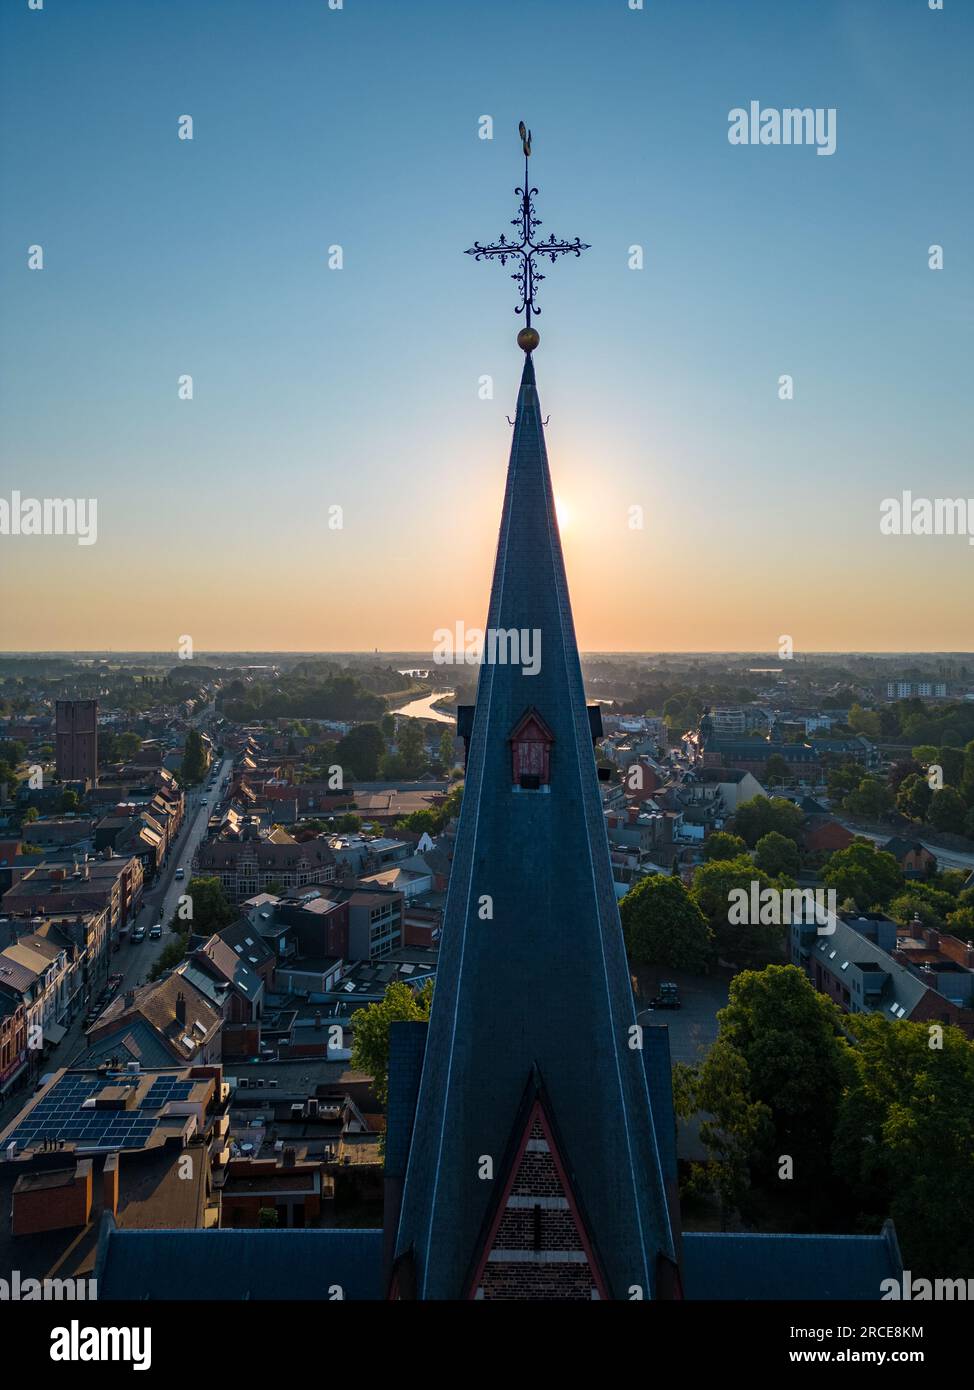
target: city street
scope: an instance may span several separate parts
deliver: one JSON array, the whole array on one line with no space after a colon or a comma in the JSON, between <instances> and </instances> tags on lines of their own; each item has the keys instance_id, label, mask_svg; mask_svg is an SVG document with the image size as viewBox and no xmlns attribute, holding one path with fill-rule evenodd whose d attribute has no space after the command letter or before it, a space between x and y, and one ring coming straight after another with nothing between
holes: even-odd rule
<instances>
[{"instance_id":1,"label":"city street","mask_svg":"<svg viewBox=\"0 0 974 1390\"><path fill-rule=\"evenodd\" d=\"M939 869L958 869L969 870L974 869L974 853L941 846L906 832L890 829L867 829L837 815L837 820L854 834L867 838L878 845L885 843L896 834L905 838L916 839L937 858Z\"/></svg>"},{"instance_id":2,"label":"city street","mask_svg":"<svg viewBox=\"0 0 974 1390\"><path fill-rule=\"evenodd\" d=\"M141 907L118 951L110 955L104 967L93 976L91 991L95 998L105 986L108 974L119 973L124 978L114 996L146 982L152 966L171 939L169 925L176 911L178 900L189 884L193 853L205 835L209 816L224 793L232 765L232 759L226 757L219 765L218 784L211 789L206 784L187 793L185 818L174 848L152 887L145 892ZM71 1064L86 1048L82 1011L78 1012L61 1042L42 1062L38 1059L33 1072L35 1084L43 1074ZM30 1087L15 1090L0 1110L0 1130L4 1127L23 1105L30 1093ZM149 941L148 930L158 921L163 925L161 940ZM140 943L132 943L132 932L136 926L145 926L146 938ZM175 880L175 872L181 865L185 871L184 880ZM204 797L209 805L201 805Z\"/></svg>"}]
</instances>

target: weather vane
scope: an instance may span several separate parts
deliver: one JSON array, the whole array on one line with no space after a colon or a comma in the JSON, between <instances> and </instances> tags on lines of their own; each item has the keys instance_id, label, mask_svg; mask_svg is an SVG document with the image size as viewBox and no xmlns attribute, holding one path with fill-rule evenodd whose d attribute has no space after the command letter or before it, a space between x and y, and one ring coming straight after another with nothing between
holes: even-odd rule
<instances>
[{"instance_id":1,"label":"weather vane","mask_svg":"<svg viewBox=\"0 0 974 1390\"><path fill-rule=\"evenodd\" d=\"M573 254L577 256L590 247L576 238L572 242L558 241L553 234L548 240L534 241L535 230L543 224L535 213L533 198L539 190L529 184L528 163L531 152L531 133L522 121L518 126L525 160L524 185L515 189L521 200L519 212L512 220L512 225L519 230L521 240L513 240L502 234L496 243L485 245L477 242L465 252L477 259L497 259L504 266L510 258L517 266L511 277L518 284L519 302L515 310L516 315L525 314L526 321L517 338L518 344L526 354L532 352L540 341L538 333L532 326L532 316L541 313L536 301L537 286L545 277L534 259L549 257L552 263L561 255Z\"/></svg>"}]
</instances>

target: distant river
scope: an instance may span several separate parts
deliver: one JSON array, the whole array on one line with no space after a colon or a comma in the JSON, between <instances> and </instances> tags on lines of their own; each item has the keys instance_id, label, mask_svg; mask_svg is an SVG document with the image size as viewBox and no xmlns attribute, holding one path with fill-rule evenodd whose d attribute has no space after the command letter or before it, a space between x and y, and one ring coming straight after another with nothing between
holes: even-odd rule
<instances>
[{"instance_id":1,"label":"distant river","mask_svg":"<svg viewBox=\"0 0 974 1390\"><path fill-rule=\"evenodd\" d=\"M445 714L441 711L433 708L434 702L444 698L451 697L456 693L452 690L439 690L427 696L412 701L396 709L393 713L409 717L429 719L434 721L452 725L455 721L453 716Z\"/></svg>"}]
</instances>

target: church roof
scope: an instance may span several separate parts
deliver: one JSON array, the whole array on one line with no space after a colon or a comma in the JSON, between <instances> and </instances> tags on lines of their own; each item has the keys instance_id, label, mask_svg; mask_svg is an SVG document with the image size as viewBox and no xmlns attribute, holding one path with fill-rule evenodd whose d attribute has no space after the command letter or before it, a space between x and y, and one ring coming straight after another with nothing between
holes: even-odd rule
<instances>
[{"instance_id":1,"label":"church roof","mask_svg":"<svg viewBox=\"0 0 974 1390\"><path fill-rule=\"evenodd\" d=\"M99 1300L128 1300L134 1297L153 1300L177 1299L193 1302L215 1299L327 1300L333 1297L329 1290L340 1285L345 1301L376 1300L382 1297L381 1229L304 1229L126 1230L110 1226L101 1233L97 1270Z\"/></svg>"},{"instance_id":2,"label":"church roof","mask_svg":"<svg viewBox=\"0 0 974 1390\"><path fill-rule=\"evenodd\" d=\"M643 1058L629 1043L634 1011L546 451L532 359L527 355L521 381L487 622L488 630L540 635L540 665L505 663L485 660L481 667L423 1074L404 1190L397 1254L412 1252L419 1298L460 1298L492 1197L493 1182L482 1177L484 1155L498 1174L534 1066L543 1080L573 1189L577 1192L612 1298L625 1298L633 1284L653 1293L657 1258L674 1254ZM532 706L552 733L549 786L513 787L511 736Z\"/></svg>"},{"instance_id":3,"label":"church roof","mask_svg":"<svg viewBox=\"0 0 974 1390\"><path fill-rule=\"evenodd\" d=\"M887 1226L880 1235L822 1235L701 1233L683 1234L683 1274L685 1297L694 1300L880 1300L882 1280L902 1276L902 1263L892 1227Z\"/></svg>"}]
</instances>

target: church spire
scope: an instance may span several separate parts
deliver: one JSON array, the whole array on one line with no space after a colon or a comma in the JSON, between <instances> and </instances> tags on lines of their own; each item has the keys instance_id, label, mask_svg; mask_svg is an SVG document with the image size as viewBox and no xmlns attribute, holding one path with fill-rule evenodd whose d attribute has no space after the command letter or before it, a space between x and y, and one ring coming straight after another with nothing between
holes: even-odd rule
<instances>
[{"instance_id":1,"label":"church spire","mask_svg":"<svg viewBox=\"0 0 974 1390\"><path fill-rule=\"evenodd\" d=\"M419 1298L655 1297L677 1284L674 1242L621 929L530 346L526 353L519 393L474 716L424 1064L404 1185L396 1251L403 1280ZM521 248L525 313L539 278L525 268L534 252Z\"/></svg>"}]
</instances>

